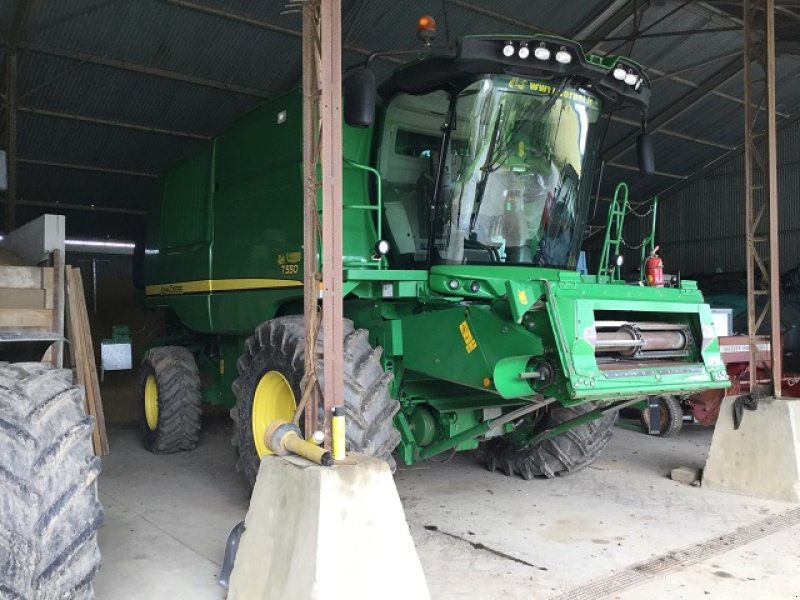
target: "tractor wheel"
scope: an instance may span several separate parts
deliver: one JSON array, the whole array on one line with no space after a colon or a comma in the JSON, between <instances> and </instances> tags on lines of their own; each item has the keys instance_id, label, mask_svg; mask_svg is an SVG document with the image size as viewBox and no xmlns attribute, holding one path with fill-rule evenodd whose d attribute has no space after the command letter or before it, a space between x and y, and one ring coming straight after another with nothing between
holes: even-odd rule
<instances>
[{"instance_id":1,"label":"tractor wheel","mask_svg":"<svg viewBox=\"0 0 800 600\"><path fill-rule=\"evenodd\" d=\"M101 564L96 534L103 521L103 510L99 502L96 481L101 469L101 460L94 456L92 445L93 418L84 413L84 389L72 384L72 372L65 369L54 369L42 363L0 363L0 598L39 600L93 599L92 581Z\"/></svg>"},{"instance_id":2,"label":"tractor wheel","mask_svg":"<svg viewBox=\"0 0 800 600\"><path fill-rule=\"evenodd\" d=\"M518 446L507 436L493 439L481 444L479 455L490 471L501 470L508 476L512 476L516 473L527 480L537 477L549 478L566 475L580 470L591 464L597 459L612 436L612 429L618 413L614 411L543 441L531 447ZM546 417L546 427L550 428L588 413L596 407L590 403L568 407L557 406L550 409Z\"/></svg>"},{"instance_id":3,"label":"tractor wheel","mask_svg":"<svg viewBox=\"0 0 800 600\"><path fill-rule=\"evenodd\" d=\"M239 453L238 468L243 471L251 487L255 483L261 457L270 453L263 440L264 429L275 419L292 420L301 396L301 385L304 375L304 325L302 316L284 316L263 323L247 341L245 351L238 361L239 376L232 385L238 402L230 412L235 423L233 442ZM392 376L383 371L380 360L381 350L369 344L366 330L355 330L351 321L346 320L344 327L344 386L346 425L346 449L384 459L394 471L395 464L391 454L399 442L399 434L393 427L392 420L400 404L389 396L388 385ZM322 332L317 341L317 372L322 386Z\"/></svg>"},{"instance_id":4,"label":"tractor wheel","mask_svg":"<svg viewBox=\"0 0 800 600\"><path fill-rule=\"evenodd\" d=\"M140 370L138 393L140 412L140 422L145 447L155 454L165 454L194 449L198 443L201 424L202 404L201 383L196 363L191 352L184 347L168 346L150 349L145 355Z\"/></svg>"},{"instance_id":5,"label":"tractor wheel","mask_svg":"<svg viewBox=\"0 0 800 600\"><path fill-rule=\"evenodd\" d=\"M664 437L674 437L680 432L683 422L683 408L679 398L674 396L661 396L659 399L659 436ZM648 407L641 411L641 422L644 428L649 432L650 418L650 412Z\"/></svg>"}]
</instances>

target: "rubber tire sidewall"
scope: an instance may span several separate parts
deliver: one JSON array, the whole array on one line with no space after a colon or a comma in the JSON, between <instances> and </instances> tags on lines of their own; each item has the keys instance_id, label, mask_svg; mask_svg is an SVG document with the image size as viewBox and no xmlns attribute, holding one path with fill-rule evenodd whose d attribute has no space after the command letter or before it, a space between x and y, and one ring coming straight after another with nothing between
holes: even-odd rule
<instances>
[{"instance_id":1,"label":"rubber tire sidewall","mask_svg":"<svg viewBox=\"0 0 800 600\"><path fill-rule=\"evenodd\" d=\"M485 462L490 471L500 470L508 476L518 475L527 480L539 477L565 476L580 471L595 462L611 439L613 427L617 418L617 410L605 414L592 421L583 424L540 442L530 447L517 448L508 436L498 436L480 444L478 454L479 459ZM594 410L596 406L590 403L569 406L557 405L550 407L545 418L546 427L550 428Z\"/></svg>"},{"instance_id":2,"label":"rubber tire sidewall","mask_svg":"<svg viewBox=\"0 0 800 600\"><path fill-rule=\"evenodd\" d=\"M675 396L659 396L660 411L662 406L666 413L666 423L659 423L659 437L674 437L681 431L683 423L683 408L680 399ZM649 407L641 410L640 422L649 431Z\"/></svg>"},{"instance_id":3,"label":"rubber tire sidewall","mask_svg":"<svg viewBox=\"0 0 800 600\"><path fill-rule=\"evenodd\" d=\"M299 369L294 365L291 357L296 355L297 342L303 343L303 337L297 337L292 340L291 349L286 348L287 352L268 352L268 347L264 347L257 353L252 356L248 369L239 375L236 388L237 403L233 410L237 413L234 419L236 424L234 433L236 437L241 467L250 485L254 484L261 460L256 449L252 431L252 414L255 391L263 376L272 371L277 371L286 379L294 395L295 404L299 403L302 395L301 386L304 371L302 361L302 352L300 357L301 365Z\"/></svg>"},{"instance_id":4,"label":"rubber tire sidewall","mask_svg":"<svg viewBox=\"0 0 800 600\"><path fill-rule=\"evenodd\" d=\"M343 324L344 342L344 391L343 401L346 417L346 450L359 452L385 461L393 473L396 466L392 453L400 441L400 435L393 425L393 418L399 409L399 403L389 394L389 384L393 375L384 371L380 361L382 350L370 344L367 330L354 328L352 321L345 319ZM284 316L262 323L246 342L245 351L237 363L239 378L232 383L238 404L230 411L235 423L233 442L239 452L238 469L244 472L250 484L254 485L261 461L256 451L252 435L252 410L255 391L262 377L270 371L277 371L285 377L294 394L296 404L301 400L301 387L305 370L305 332L302 316ZM314 354L320 387L324 387L323 342L324 331L320 331Z\"/></svg>"},{"instance_id":5,"label":"rubber tire sidewall","mask_svg":"<svg viewBox=\"0 0 800 600\"><path fill-rule=\"evenodd\" d=\"M201 383L198 372L192 373L193 383L196 387L194 397L190 397L191 390L185 388L181 390L186 395L173 398L163 392L162 378L164 374L158 372L152 362L150 353L154 351L189 351L182 347L165 347L150 349L141 363L137 388L138 419L144 445L147 450L155 454L165 454L193 450L199 441L199 436L202 407ZM166 448L160 447L162 428L162 417L172 402L185 402L189 400L194 404L195 414L192 418L192 435L181 439ZM158 422L155 430L151 430L146 419L144 395L145 385L149 375L154 377L158 391ZM189 407L181 406L184 418ZM197 368L192 355L192 364Z\"/></svg>"},{"instance_id":6,"label":"rubber tire sidewall","mask_svg":"<svg viewBox=\"0 0 800 600\"><path fill-rule=\"evenodd\" d=\"M147 450L153 452L153 448L158 438L158 422L155 430L151 430L147 422L145 411L144 389L147 379L152 375L155 379L158 388L158 378L155 370L149 360L145 360L140 367L139 379L137 385L138 422L142 433L143 444ZM159 404L159 413L162 408Z\"/></svg>"},{"instance_id":7,"label":"rubber tire sidewall","mask_svg":"<svg viewBox=\"0 0 800 600\"><path fill-rule=\"evenodd\" d=\"M104 515L97 491L97 478L100 474L101 462L92 449L93 417L85 414L85 389L75 384L71 370L53 368L42 363L0 363L0 374L4 389L0 419L5 427L0 464L5 473L0 476L0 491L6 498L0 520L0 529L5 537L0 542L0 594L4 597L23 597L27 600L43 598L93 599L92 582L101 562L96 531L102 526ZM47 462L36 469L36 461L46 457ZM53 565L55 569L43 576Z\"/></svg>"}]
</instances>

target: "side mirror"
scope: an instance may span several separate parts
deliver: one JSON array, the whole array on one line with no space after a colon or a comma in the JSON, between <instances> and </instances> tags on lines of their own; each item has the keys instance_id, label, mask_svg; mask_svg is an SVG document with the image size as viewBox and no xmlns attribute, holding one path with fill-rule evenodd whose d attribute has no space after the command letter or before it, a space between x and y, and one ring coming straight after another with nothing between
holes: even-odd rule
<instances>
[{"instance_id":1,"label":"side mirror","mask_svg":"<svg viewBox=\"0 0 800 600\"><path fill-rule=\"evenodd\" d=\"M362 128L371 126L375 120L376 100L376 86L374 74L367 68L360 68L347 75L344 84L344 120L347 125Z\"/></svg>"},{"instance_id":2,"label":"side mirror","mask_svg":"<svg viewBox=\"0 0 800 600\"><path fill-rule=\"evenodd\" d=\"M651 134L646 133L642 133L636 137L637 139L636 143L639 167L640 172L643 174L651 175L655 173L655 161L653 143Z\"/></svg>"}]
</instances>

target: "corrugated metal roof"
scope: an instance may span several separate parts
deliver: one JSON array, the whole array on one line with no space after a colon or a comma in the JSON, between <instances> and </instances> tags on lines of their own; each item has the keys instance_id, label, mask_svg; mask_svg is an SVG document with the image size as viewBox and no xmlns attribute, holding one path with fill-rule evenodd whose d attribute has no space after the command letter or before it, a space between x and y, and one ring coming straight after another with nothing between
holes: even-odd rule
<instances>
[{"instance_id":1,"label":"corrugated metal roof","mask_svg":"<svg viewBox=\"0 0 800 600\"><path fill-rule=\"evenodd\" d=\"M120 169L131 169L130 165L135 165L135 170L155 174L162 173L178 161L190 157L201 150L205 142L176 136L156 134L39 115L26 115L25 119L20 119L18 152L20 157L56 161L64 161L67 157L69 162L73 163ZM102 157L97 154L100 147L104 150Z\"/></svg>"},{"instance_id":2,"label":"corrugated metal roof","mask_svg":"<svg viewBox=\"0 0 800 600\"><path fill-rule=\"evenodd\" d=\"M160 69L271 94L283 92L296 84L300 76L300 14L286 13L284 0L40 0L31 13L23 42ZM262 100L253 95L28 50L20 54L19 85L22 106L212 136ZM414 24L419 14L432 13L439 23L439 40L477 33L523 33L538 29L569 36L614 2L607 0L555 3L549 0L459 0L394 2L374 0L343 0L344 65L363 60L366 51L415 47ZM197 150L201 140L19 112L19 146L21 157L145 172L161 172ZM664 125L681 136L709 140L708 145L656 132L657 168L667 176L640 177L630 169L608 166L600 193L609 196L618 178L630 181L636 197L642 198L674 184L726 152L722 146L738 146L742 138L741 76L735 75L716 90L722 95L708 95ZM586 49L627 54L650 69L654 85L650 116L663 113L720 69L742 48L740 31L716 31L704 34L583 43ZM18 196L30 200L146 208L151 182L133 177L21 164ZM665 0L661 3L640 4L638 29L649 36L678 31L731 27L737 21L702 4ZM778 106L783 113L793 113L800 102L800 58L783 54L778 63ZM0 28L8 38L20 0L0 1ZM637 130L627 124L611 122L603 147L609 149ZM388 76L397 65L389 60L376 60L373 65L379 80ZM627 36L635 30L631 14L608 37ZM635 166L635 155L630 149L613 160L622 165ZM636 122L639 116L629 111L618 115ZM720 57L724 57L689 70L684 68ZM674 78L658 75L679 72Z\"/></svg>"},{"instance_id":3,"label":"corrugated metal roof","mask_svg":"<svg viewBox=\"0 0 800 600\"><path fill-rule=\"evenodd\" d=\"M139 208L148 209L152 201L156 183L154 179L103 173L90 173L71 169L50 167L21 163L19 167L19 176L25 183L25 187L20 194L20 199L39 202L84 205L89 206L94 205L116 208Z\"/></svg>"},{"instance_id":4,"label":"corrugated metal roof","mask_svg":"<svg viewBox=\"0 0 800 600\"><path fill-rule=\"evenodd\" d=\"M203 134L212 134L221 131L239 115L257 104L259 99L222 90L175 81L93 64L76 65L75 61L27 51L20 62L19 81L21 105L62 111L94 117L109 118L131 123L174 129ZM21 113L20 121L28 117ZM98 149L98 154L103 155L102 149Z\"/></svg>"}]
</instances>

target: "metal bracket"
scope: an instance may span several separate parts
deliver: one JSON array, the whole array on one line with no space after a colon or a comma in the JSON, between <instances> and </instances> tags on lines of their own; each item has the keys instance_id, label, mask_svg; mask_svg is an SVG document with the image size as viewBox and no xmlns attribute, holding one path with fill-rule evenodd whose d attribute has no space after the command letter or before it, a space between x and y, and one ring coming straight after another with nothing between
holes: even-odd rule
<instances>
[{"instance_id":1,"label":"metal bracket","mask_svg":"<svg viewBox=\"0 0 800 600\"><path fill-rule=\"evenodd\" d=\"M226 544L223 562L218 581L219 585L226 590L229 589L230 579L234 565L237 552L241 537L245 529L245 524L243 520L237 524L231 531L227 539Z\"/></svg>"}]
</instances>

